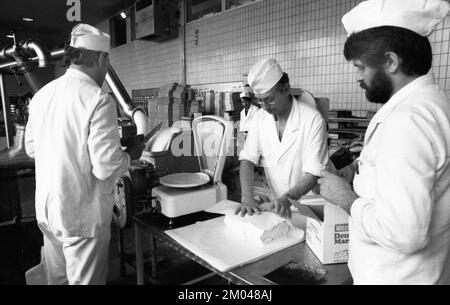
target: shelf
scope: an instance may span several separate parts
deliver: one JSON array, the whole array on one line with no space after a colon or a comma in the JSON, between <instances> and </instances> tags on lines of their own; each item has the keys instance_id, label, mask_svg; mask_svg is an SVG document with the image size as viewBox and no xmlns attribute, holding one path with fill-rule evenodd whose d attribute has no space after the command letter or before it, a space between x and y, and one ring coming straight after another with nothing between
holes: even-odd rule
<instances>
[{"instance_id":1,"label":"shelf","mask_svg":"<svg viewBox=\"0 0 450 305\"><path fill-rule=\"evenodd\" d=\"M342 122L347 122L352 123L350 122L357 123L369 123L370 121L370 119L362 118L329 118L329 122L337 123Z\"/></svg>"},{"instance_id":2,"label":"shelf","mask_svg":"<svg viewBox=\"0 0 450 305\"><path fill-rule=\"evenodd\" d=\"M366 130L365 128L363 129L359 128L361 129L330 129L329 128L328 133L333 133L337 134L341 133L350 134L365 134Z\"/></svg>"}]
</instances>

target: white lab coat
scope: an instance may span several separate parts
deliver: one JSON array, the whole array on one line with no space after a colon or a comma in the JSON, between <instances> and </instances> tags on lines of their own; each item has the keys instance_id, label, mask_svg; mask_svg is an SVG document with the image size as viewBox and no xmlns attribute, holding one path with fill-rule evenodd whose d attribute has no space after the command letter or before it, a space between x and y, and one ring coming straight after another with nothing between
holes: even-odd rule
<instances>
[{"instance_id":1,"label":"white lab coat","mask_svg":"<svg viewBox=\"0 0 450 305\"><path fill-rule=\"evenodd\" d=\"M360 198L355 201L351 209L349 256L349 265L355 284L450 284L450 107L449 99L435 83L433 76L429 74L416 79L396 93L377 113L369 124L365 139L365 146L358 161L359 170L354 179L354 189Z\"/></svg>"},{"instance_id":2,"label":"white lab coat","mask_svg":"<svg viewBox=\"0 0 450 305\"><path fill-rule=\"evenodd\" d=\"M245 111L245 109L242 109L241 113L240 111L240 115L239 130L241 132L248 132L253 116L259 109L258 107L254 105L250 105L250 106L246 116Z\"/></svg>"},{"instance_id":3,"label":"white lab coat","mask_svg":"<svg viewBox=\"0 0 450 305\"><path fill-rule=\"evenodd\" d=\"M70 67L63 76L47 84L35 95L30 104L29 119L26 129L25 142L27 154L35 158L36 186L36 217L39 224L61 232L61 237L94 237L98 230L102 230L111 223L114 200L113 191L116 179L128 170L130 162L129 155L121 150L115 103L109 95L104 93L98 85L86 74Z\"/></svg>"},{"instance_id":4,"label":"white lab coat","mask_svg":"<svg viewBox=\"0 0 450 305\"><path fill-rule=\"evenodd\" d=\"M278 198L298 183L301 178L306 172L320 177L320 172L324 169L328 159L326 124L320 113L316 109L293 98L293 103L281 143L279 139L274 116L262 109L258 110L254 115L252 124L247 136L243 149L240 154L239 160L247 160L255 164L261 163L264 168L267 181L270 188L272 200Z\"/></svg>"}]
</instances>

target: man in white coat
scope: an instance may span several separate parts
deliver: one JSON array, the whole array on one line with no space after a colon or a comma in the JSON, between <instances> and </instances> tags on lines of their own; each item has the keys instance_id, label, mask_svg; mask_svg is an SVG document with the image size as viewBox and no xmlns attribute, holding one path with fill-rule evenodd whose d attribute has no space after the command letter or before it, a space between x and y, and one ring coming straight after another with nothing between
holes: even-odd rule
<instances>
[{"instance_id":1,"label":"man in white coat","mask_svg":"<svg viewBox=\"0 0 450 305\"><path fill-rule=\"evenodd\" d=\"M254 99L254 94L252 90L249 86L245 86L243 91L240 95L241 102L243 106L243 108L240 114L239 131L247 133L250 127L250 126L253 116L259 109L257 106L252 103Z\"/></svg>"},{"instance_id":2,"label":"man in white coat","mask_svg":"<svg viewBox=\"0 0 450 305\"><path fill-rule=\"evenodd\" d=\"M26 151L29 156L35 158L36 186L36 216L38 224L44 236L44 246L45 266L48 284L105 284L108 270L108 255L113 204L113 190L116 179L129 169L130 159L138 159L144 147L143 143L138 143L124 152L121 148L117 122L116 105L112 98L101 89L106 73L110 43L110 36L87 24L77 24L72 31L70 45L66 50L66 60L72 64L63 76L51 82L38 91L30 103L29 120L26 129Z\"/></svg>"},{"instance_id":3,"label":"man in white coat","mask_svg":"<svg viewBox=\"0 0 450 305\"><path fill-rule=\"evenodd\" d=\"M326 165L328 158L326 124L321 114L313 107L304 102L300 102L291 95L288 75L284 73L275 59L264 59L253 66L249 72L248 82L264 109L260 109L255 114L243 148L240 154L240 176L242 193L241 205L234 211L242 216L246 214L260 213L261 207L257 205L253 196L254 166L260 164L264 169L266 179L270 189L270 197L271 203L264 208L273 209L278 215L289 218L291 214L289 199L297 200L315 186L321 171Z\"/></svg>"},{"instance_id":4,"label":"man in white coat","mask_svg":"<svg viewBox=\"0 0 450 305\"><path fill-rule=\"evenodd\" d=\"M447 2L439 0L371 0L362 2L343 17L343 24L350 35L345 43L344 54L347 60L352 60L357 70L357 80L371 102L383 104L371 121L368 127L352 187L340 178L325 171L319 181L321 194L331 202L340 206L350 214L349 267L355 284L450 284L450 102L445 92L438 87L430 70L432 61L431 45L427 37L438 23L448 14L450 6Z\"/></svg>"}]
</instances>

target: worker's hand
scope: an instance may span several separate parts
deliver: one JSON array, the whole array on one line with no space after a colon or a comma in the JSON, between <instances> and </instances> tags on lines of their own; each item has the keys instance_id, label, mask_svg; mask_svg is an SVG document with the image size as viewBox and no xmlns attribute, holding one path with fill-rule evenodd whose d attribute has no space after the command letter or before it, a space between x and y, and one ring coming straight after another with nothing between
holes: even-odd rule
<instances>
[{"instance_id":1,"label":"worker's hand","mask_svg":"<svg viewBox=\"0 0 450 305\"><path fill-rule=\"evenodd\" d=\"M327 171L322 171L321 173L322 177L318 181L320 188L320 195L330 202L339 206L345 210L350 214L350 210L353 203L359 197L353 192L352 188L348 182L342 178Z\"/></svg>"},{"instance_id":2,"label":"worker's hand","mask_svg":"<svg viewBox=\"0 0 450 305\"><path fill-rule=\"evenodd\" d=\"M134 136L132 141L128 141L128 145L125 151L126 152L130 155L130 159L133 160L139 159L141 157L143 149L144 149L144 137L143 135L139 135L135 137Z\"/></svg>"},{"instance_id":3,"label":"worker's hand","mask_svg":"<svg viewBox=\"0 0 450 305\"><path fill-rule=\"evenodd\" d=\"M277 199L276 199L272 202L273 206L273 211L278 215L285 218L290 219L292 215L291 210L291 204L289 201L287 196L284 195Z\"/></svg>"},{"instance_id":4,"label":"worker's hand","mask_svg":"<svg viewBox=\"0 0 450 305\"><path fill-rule=\"evenodd\" d=\"M261 211L274 212L274 207L275 209L274 202L272 201L267 201L259 205L259 208Z\"/></svg>"},{"instance_id":5,"label":"worker's hand","mask_svg":"<svg viewBox=\"0 0 450 305\"><path fill-rule=\"evenodd\" d=\"M251 216L255 213L259 215L261 212L257 204L253 198L249 199L244 199L244 197L241 201L241 205L236 208L235 213L235 214L239 214L240 212L240 216L244 217L246 213L247 214Z\"/></svg>"}]
</instances>

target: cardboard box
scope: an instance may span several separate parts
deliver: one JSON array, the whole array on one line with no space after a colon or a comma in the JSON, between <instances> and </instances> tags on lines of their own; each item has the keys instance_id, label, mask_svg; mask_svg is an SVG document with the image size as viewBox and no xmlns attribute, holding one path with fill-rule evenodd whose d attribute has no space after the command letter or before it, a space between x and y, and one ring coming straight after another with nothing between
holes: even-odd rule
<instances>
[{"instance_id":1,"label":"cardboard box","mask_svg":"<svg viewBox=\"0 0 450 305\"><path fill-rule=\"evenodd\" d=\"M335 205L328 203L325 199L317 195L315 196L306 196L301 198L299 203L294 201L294 206L298 209L299 213L307 217L306 228L306 243L321 262L323 264L347 263L348 259L348 250L349 232L348 228L349 216L343 209Z\"/></svg>"}]
</instances>

